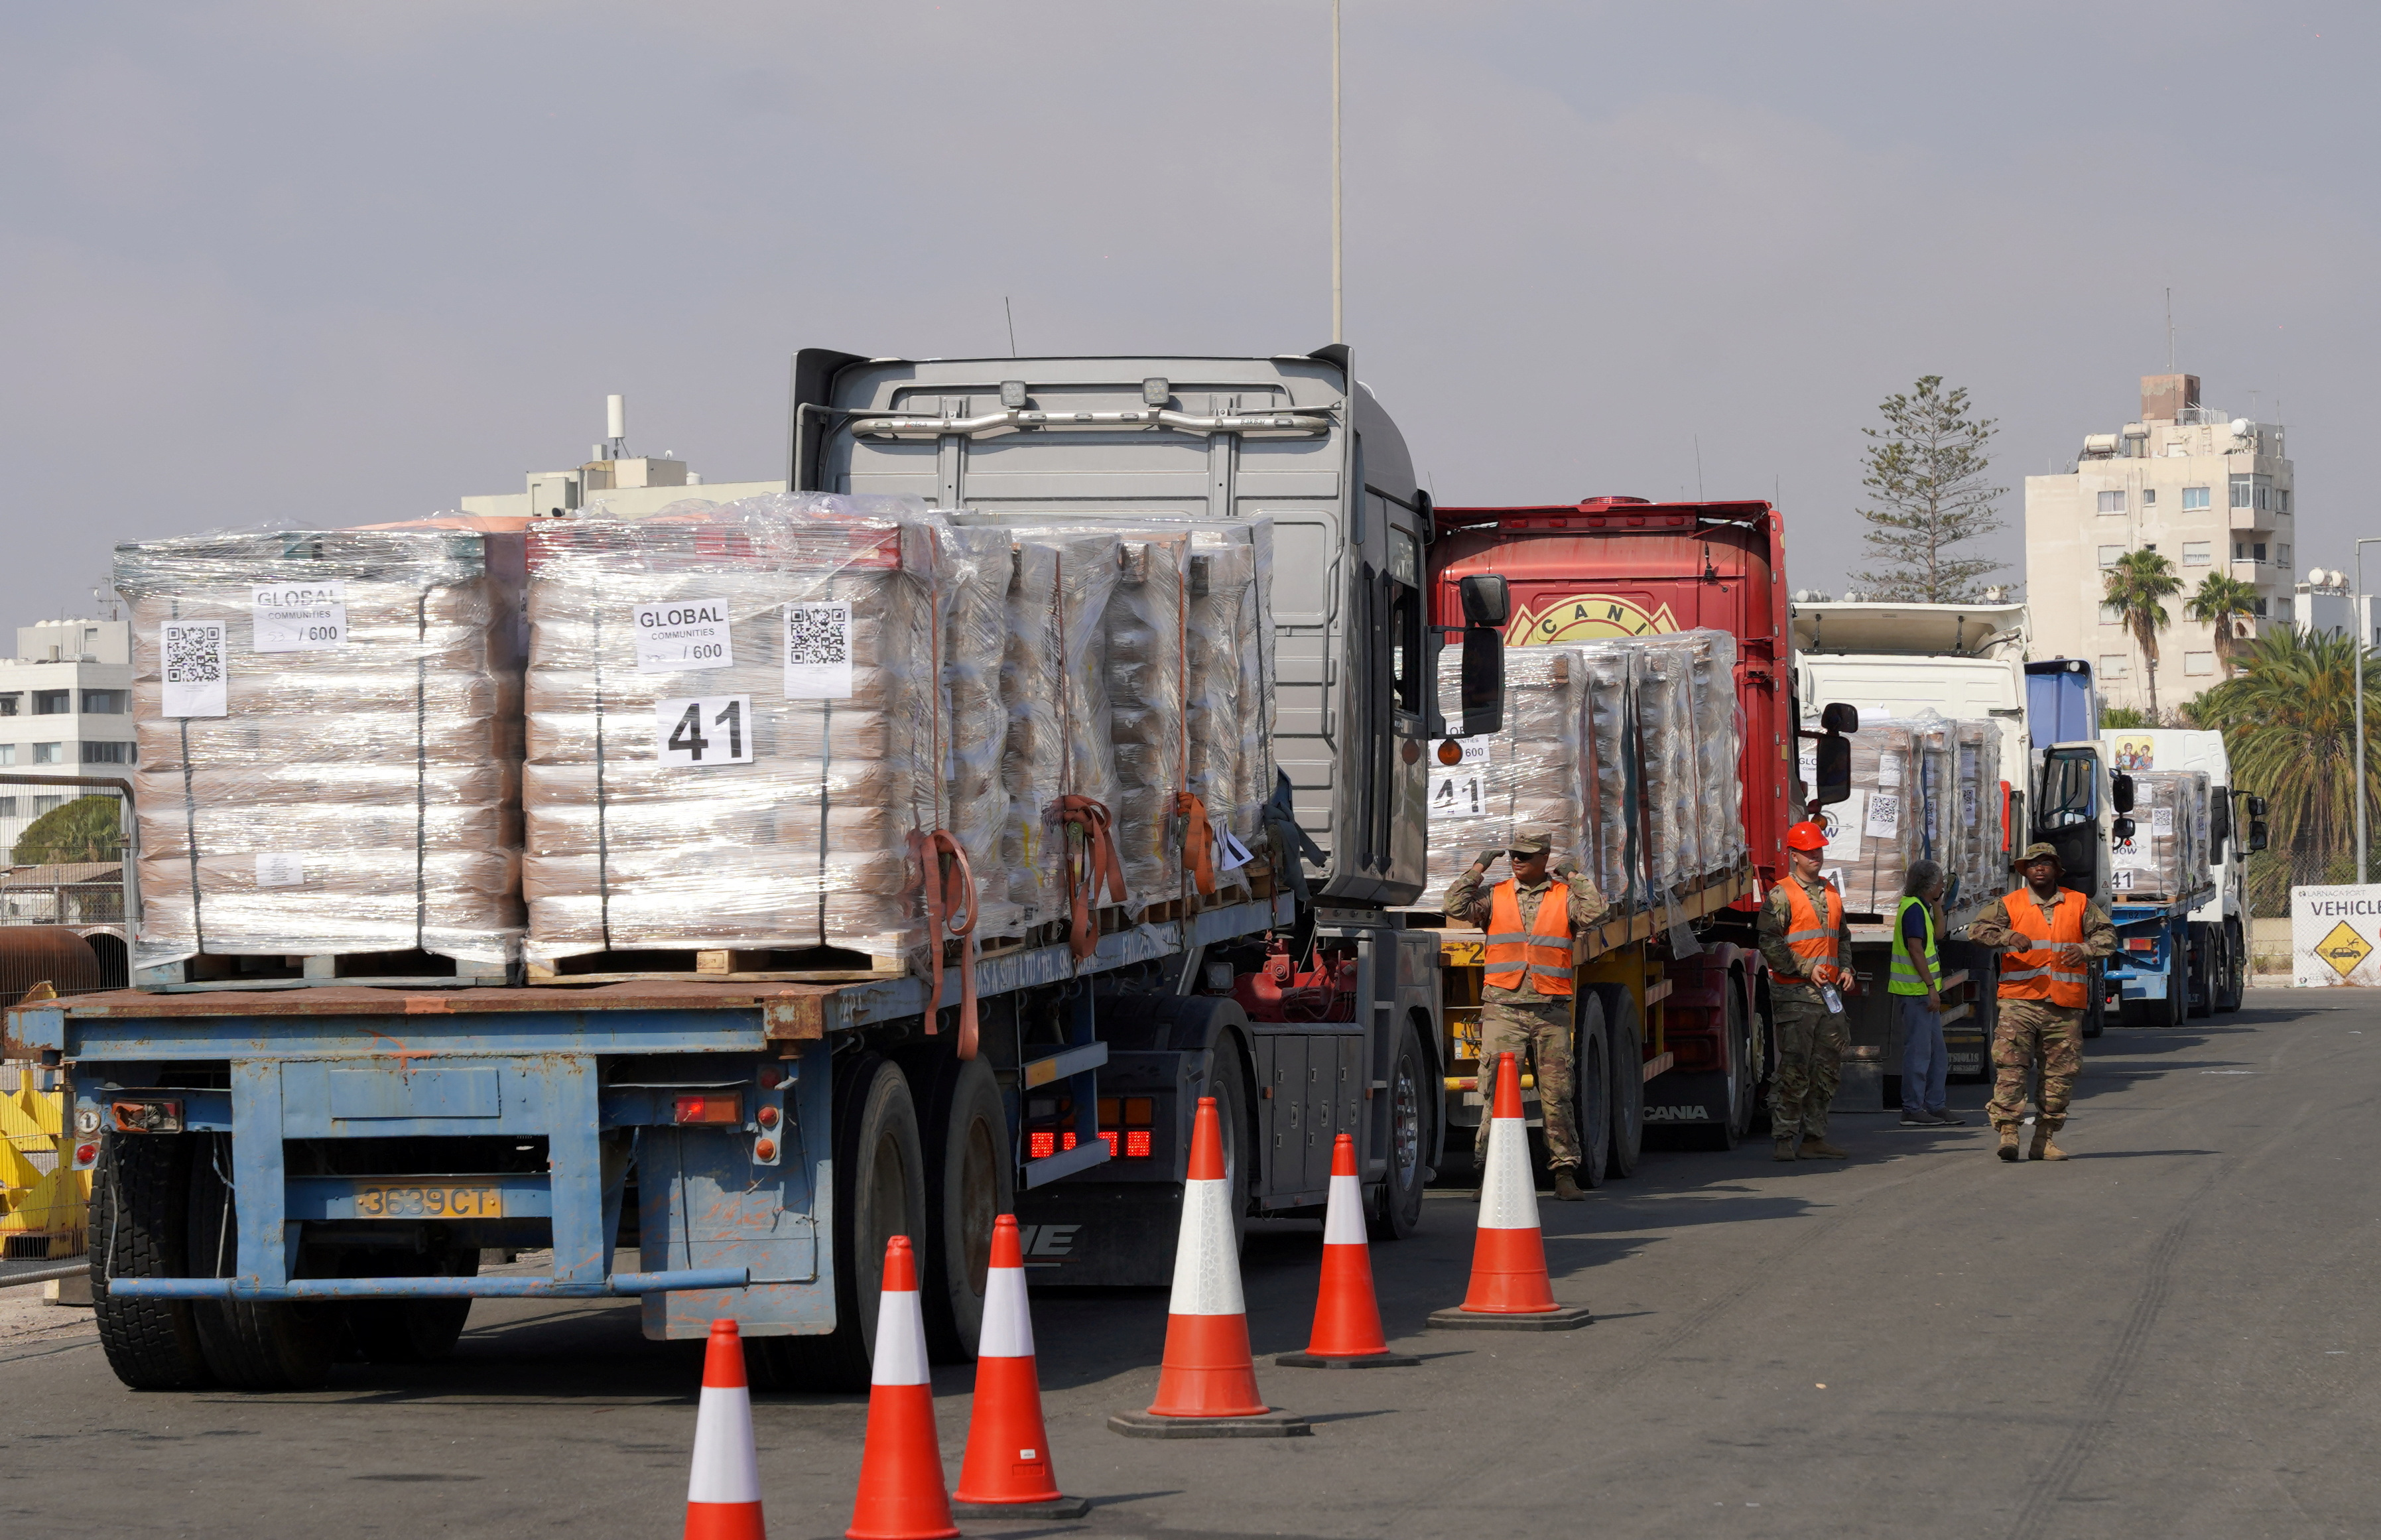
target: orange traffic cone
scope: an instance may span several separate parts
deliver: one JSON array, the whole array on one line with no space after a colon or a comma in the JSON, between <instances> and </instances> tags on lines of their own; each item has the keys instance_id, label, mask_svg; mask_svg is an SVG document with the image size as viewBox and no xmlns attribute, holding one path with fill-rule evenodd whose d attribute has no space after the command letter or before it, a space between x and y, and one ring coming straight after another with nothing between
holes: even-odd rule
<instances>
[{"instance_id":1,"label":"orange traffic cone","mask_svg":"<svg viewBox=\"0 0 2381 1540\"><path fill-rule=\"evenodd\" d=\"M960 1534L954 1526L940 1459L914 1253L908 1236L894 1236L887 1241L862 1462L849 1540L946 1540Z\"/></svg>"},{"instance_id":2,"label":"orange traffic cone","mask_svg":"<svg viewBox=\"0 0 2381 1540\"><path fill-rule=\"evenodd\" d=\"M1311 1432L1306 1420L1270 1411L1258 1393L1239 1269L1235 1233L1216 1102L1203 1096L1198 1104L1184 1193L1166 1334L1156 1398L1145 1412L1113 1415L1109 1426L1117 1432L1143 1436L1273 1436Z\"/></svg>"},{"instance_id":3,"label":"orange traffic cone","mask_svg":"<svg viewBox=\"0 0 2381 1540\"><path fill-rule=\"evenodd\" d=\"M1473 1265L1466 1299L1460 1307L1433 1314L1431 1326L1526 1329L1559 1329L1586 1325L1593 1317L1585 1308L1559 1306L1553 1297L1536 1203L1516 1057L1508 1052L1498 1055L1485 1170L1483 1174Z\"/></svg>"},{"instance_id":4,"label":"orange traffic cone","mask_svg":"<svg viewBox=\"0 0 2381 1540\"><path fill-rule=\"evenodd\" d=\"M1420 1358L1390 1353L1385 1339L1372 1278L1353 1137L1343 1131L1335 1140L1317 1303L1309 1348L1303 1352L1278 1355L1275 1362L1283 1366L1337 1368L1417 1365Z\"/></svg>"},{"instance_id":5,"label":"orange traffic cone","mask_svg":"<svg viewBox=\"0 0 2381 1540\"><path fill-rule=\"evenodd\" d=\"M1020 1233L1014 1216L1000 1215L993 1233L972 1409L959 1483L954 1494L959 1516L1003 1518L1080 1518L1089 1513L1089 1500L1064 1496L1056 1487L1042 1408Z\"/></svg>"},{"instance_id":6,"label":"orange traffic cone","mask_svg":"<svg viewBox=\"0 0 2381 1540\"><path fill-rule=\"evenodd\" d=\"M685 1540L764 1540L765 1534L743 1346L734 1319L715 1319L708 1339L689 1486Z\"/></svg>"}]
</instances>

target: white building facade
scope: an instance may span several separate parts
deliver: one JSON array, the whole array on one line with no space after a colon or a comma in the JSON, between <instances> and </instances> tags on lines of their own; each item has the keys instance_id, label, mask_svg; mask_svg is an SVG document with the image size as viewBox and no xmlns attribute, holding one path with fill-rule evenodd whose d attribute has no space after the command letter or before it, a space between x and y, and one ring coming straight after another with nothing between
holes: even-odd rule
<instances>
[{"instance_id":1,"label":"white building facade","mask_svg":"<svg viewBox=\"0 0 2381 1540\"><path fill-rule=\"evenodd\" d=\"M2114 433L2091 434L2069 471L2024 480L2028 595L2033 631L2033 658L2078 657L2091 663L2109 705L2148 707L2147 662L2115 611L2103 603L2106 569L2129 551L2149 548L2168 557L2183 589L2166 603L2174 623L2158 636L2157 703L2167 710L2220 681L2222 670L2212 626L2186 618L2183 605L2209 573L2226 573L2253 586L2254 617L2235 628L2242 645L2271 625L2291 625L2295 585L2294 475L2280 425L2237 418L2201 404L2196 375L2143 376L2141 417Z\"/></svg>"},{"instance_id":2,"label":"white building facade","mask_svg":"<svg viewBox=\"0 0 2381 1540\"><path fill-rule=\"evenodd\" d=\"M16 657L0 661L0 854L14 844L34 818L84 793L71 787L46 787L9 781L11 774L130 776L135 760L129 627L126 620L67 618L17 628Z\"/></svg>"}]
</instances>

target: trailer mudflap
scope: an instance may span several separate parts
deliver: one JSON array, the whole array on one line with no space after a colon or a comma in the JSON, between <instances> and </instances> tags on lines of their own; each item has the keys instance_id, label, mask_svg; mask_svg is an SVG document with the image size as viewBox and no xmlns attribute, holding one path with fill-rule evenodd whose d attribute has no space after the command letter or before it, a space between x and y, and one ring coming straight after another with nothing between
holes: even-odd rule
<instances>
[{"instance_id":1,"label":"trailer mudflap","mask_svg":"<svg viewBox=\"0 0 2381 1540\"><path fill-rule=\"evenodd\" d=\"M1032 1286L1164 1286L1172 1280L1181 1206L1181 1189L1089 1181L1077 1179L1019 1193L1017 1206L1028 1277Z\"/></svg>"}]
</instances>

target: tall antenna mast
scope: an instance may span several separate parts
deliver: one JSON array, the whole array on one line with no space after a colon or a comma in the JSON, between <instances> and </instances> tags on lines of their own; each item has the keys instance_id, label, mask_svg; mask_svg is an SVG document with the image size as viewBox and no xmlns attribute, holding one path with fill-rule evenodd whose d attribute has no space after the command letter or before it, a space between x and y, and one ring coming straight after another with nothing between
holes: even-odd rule
<instances>
[{"instance_id":1,"label":"tall antenna mast","mask_svg":"<svg viewBox=\"0 0 2381 1540\"><path fill-rule=\"evenodd\" d=\"M1344 322L1342 275L1342 177L1340 0L1332 0L1332 44L1331 86L1332 95L1331 185L1332 342L1344 343Z\"/></svg>"}]
</instances>

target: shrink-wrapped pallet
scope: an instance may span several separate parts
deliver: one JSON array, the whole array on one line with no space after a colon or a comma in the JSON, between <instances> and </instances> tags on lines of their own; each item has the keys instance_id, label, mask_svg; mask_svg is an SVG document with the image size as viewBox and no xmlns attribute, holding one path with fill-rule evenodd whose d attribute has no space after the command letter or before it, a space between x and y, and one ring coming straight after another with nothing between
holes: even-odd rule
<instances>
[{"instance_id":1,"label":"shrink-wrapped pallet","mask_svg":"<svg viewBox=\"0 0 2381 1540\"><path fill-rule=\"evenodd\" d=\"M1255 553L1249 544L1195 544L1190 552L1186 630L1185 784L1212 824L1211 842L1226 830L1244 840L1253 838L1258 805L1251 801L1253 788L1246 761L1253 747L1248 729L1255 712L1244 710L1244 691L1256 685L1254 617ZM1249 889L1245 862L1216 870L1216 891ZM1219 847L1210 859L1220 864L1226 853Z\"/></svg>"},{"instance_id":2,"label":"shrink-wrapped pallet","mask_svg":"<svg viewBox=\"0 0 2381 1540\"><path fill-rule=\"evenodd\" d=\"M1615 639L1576 644L1579 676L1575 688L1580 721L1579 751L1581 810L1581 868L1593 877L1600 893L1618 909L1633 911L1649 902L1643 874L1640 775L1635 702L1636 642Z\"/></svg>"},{"instance_id":3,"label":"shrink-wrapped pallet","mask_svg":"<svg viewBox=\"0 0 2381 1540\"><path fill-rule=\"evenodd\" d=\"M473 529L460 518L419 527L315 532L226 532L117 546L114 586L131 602L141 922L131 953L135 970L163 967L194 956L320 956L422 951L455 959L458 974L499 976L517 952L521 923L518 894L520 646L518 608L519 536Z\"/></svg>"},{"instance_id":4,"label":"shrink-wrapped pallet","mask_svg":"<svg viewBox=\"0 0 2381 1540\"><path fill-rule=\"evenodd\" d=\"M1741 813L1739 712L1735 678L1736 639L1729 633L1711 629L1697 629L1680 634L1692 650L1692 686L1696 721L1696 755L1701 864L1704 875L1718 875L1742 863L1747 849Z\"/></svg>"},{"instance_id":5,"label":"shrink-wrapped pallet","mask_svg":"<svg viewBox=\"0 0 2381 1540\"><path fill-rule=\"evenodd\" d=\"M1972 905L2006 891L2008 886L2003 841L2003 804L2000 790L1999 746L2001 735L1997 725L1988 720L1959 721L1955 731L1959 747L1959 819L1961 831L1961 862L1948 901L1961 906Z\"/></svg>"},{"instance_id":6,"label":"shrink-wrapped pallet","mask_svg":"<svg viewBox=\"0 0 2381 1540\"><path fill-rule=\"evenodd\" d=\"M1258 519L1190 522L1193 555L1216 551L1231 597L1215 594L1192 609L1192 626L1207 630L1211 639L1203 643L1206 656L1233 663L1233 712L1228 717L1218 715L1206 729L1221 739L1227 734L1237 738L1229 783L1215 785L1215 797L1201 793L1211 812L1245 843L1257 838L1264 806L1276 790L1272 752L1275 634L1271 600L1273 564L1271 519ZM1197 661L1194 654L1193 686L1197 688Z\"/></svg>"},{"instance_id":7,"label":"shrink-wrapped pallet","mask_svg":"<svg viewBox=\"0 0 2381 1540\"><path fill-rule=\"evenodd\" d=\"M1573 682L1582 675L1578 648L1527 646L1506 648L1504 730L1459 740L1462 755L1454 766L1436 765L1430 772L1427 874L1422 904L1436 905L1449 885L1484 850L1505 850L1518 829L1544 828L1555 836L1554 863L1569 861L1591 870L1580 839L1581 815L1578 738L1582 718Z\"/></svg>"},{"instance_id":8,"label":"shrink-wrapped pallet","mask_svg":"<svg viewBox=\"0 0 2381 1540\"><path fill-rule=\"evenodd\" d=\"M2135 825L2132 838L2115 843L2112 859L2112 889L2120 899L2170 899L2187 897L2206 887L2211 880L2206 836L2209 776L2199 771L2133 771L2134 799L2130 816Z\"/></svg>"},{"instance_id":9,"label":"shrink-wrapped pallet","mask_svg":"<svg viewBox=\"0 0 2381 1540\"><path fill-rule=\"evenodd\" d=\"M1947 884L1958 874L1961 843L1958 810L1957 762L1954 751L1954 724L1938 713L1926 710L1906 723L1911 732L1916 768L1915 796L1905 811L1915 813L1917 825L1913 859L1932 859L1944 869Z\"/></svg>"},{"instance_id":10,"label":"shrink-wrapped pallet","mask_svg":"<svg viewBox=\"0 0 2381 1540\"><path fill-rule=\"evenodd\" d=\"M1646 871L1655 902L1681 893L1703 874L1700 765L1696 751L1697 718L1693 688L1694 647L1681 638L1668 637L1645 642L1640 648L1636 672L1636 705L1642 757L1646 835Z\"/></svg>"},{"instance_id":11,"label":"shrink-wrapped pallet","mask_svg":"<svg viewBox=\"0 0 2381 1540\"><path fill-rule=\"evenodd\" d=\"M1066 914L1068 902L1064 868L1068 842L1054 811L1062 796L1085 796L1110 806L1115 798L1106 677L1105 609L1119 575L1119 552L1113 534L1094 531L1077 533L1013 532L1016 572L1009 592L1007 644L1003 667L1003 694L1008 710L1003 769L1009 801L1002 849L1011 897L1026 926L1043 923Z\"/></svg>"},{"instance_id":12,"label":"shrink-wrapped pallet","mask_svg":"<svg viewBox=\"0 0 2381 1540\"><path fill-rule=\"evenodd\" d=\"M1910 862L1917 858L1924 821L1916 731L1910 723L1864 719L1859 732L1850 736L1850 793L1847 800L1823 809L1822 821L1829 834L1822 869L1841 893L1847 913L1890 916L1896 910ZM1805 780L1816 784L1809 758L1803 764Z\"/></svg>"},{"instance_id":13,"label":"shrink-wrapped pallet","mask_svg":"<svg viewBox=\"0 0 2381 1540\"><path fill-rule=\"evenodd\" d=\"M966 850L982 890L1005 878L998 848L1007 803L997 752L1007 734L996 685L1007 634L1008 541L956 531L910 499L792 495L686 509L638 521L581 519L538 525L531 532L527 775L529 959L541 966L597 951L831 948L917 959L927 942L919 841L945 830Z\"/></svg>"}]
</instances>

